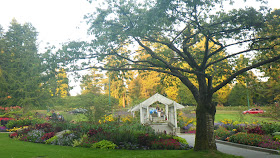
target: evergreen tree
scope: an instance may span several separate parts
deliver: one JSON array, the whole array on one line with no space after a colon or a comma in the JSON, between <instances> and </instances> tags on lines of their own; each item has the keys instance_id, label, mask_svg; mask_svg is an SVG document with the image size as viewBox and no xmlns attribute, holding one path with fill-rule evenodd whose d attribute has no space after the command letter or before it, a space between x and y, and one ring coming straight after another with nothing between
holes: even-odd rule
<instances>
[{"instance_id":1,"label":"evergreen tree","mask_svg":"<svg viewBox=\"0 0 280 158\"><path fill-rule=\"evenodd\" d=\"M38 106L40 104L39 100L41 96L40 97L41 70L41 62L38 54L37 53L37 46L36 42L37 38L37 33L35 29L31 24L27 23L22 25L18 23L14 18L9 27L7 32L3 33L2 31L1 42L0 64L1 74L0 93L1 97L0 104L2 106L17 106L15 105L26 107L34 105Z\"/></svg>"}]
</instances>

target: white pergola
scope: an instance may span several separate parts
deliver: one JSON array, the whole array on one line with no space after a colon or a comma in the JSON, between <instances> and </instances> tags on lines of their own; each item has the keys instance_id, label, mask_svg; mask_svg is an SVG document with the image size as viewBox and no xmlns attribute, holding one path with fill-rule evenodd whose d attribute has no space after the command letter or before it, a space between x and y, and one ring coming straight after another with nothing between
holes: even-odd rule
<instances>
[{"instance_id":1,"label":"white pergola","mask_svg":"<svg viewBox=\"0 0 280 158\"><path fill-rule=\"evenodd\" d=\"M129 110L128 111L133 113L133 117L135 111L140 111L140 121L143 125L144 124L150 121L151 117L150 112L149 114L150 107L153 103L158 102L159 102L165 105L165 110L166 118L167 122L173 126L173 127L177 128L177 109L181 109L185 107L184 106L176 102L161 95L157 93L156 94L149 98L143 102L135 106Z\"/></svg>"}]
</instances>

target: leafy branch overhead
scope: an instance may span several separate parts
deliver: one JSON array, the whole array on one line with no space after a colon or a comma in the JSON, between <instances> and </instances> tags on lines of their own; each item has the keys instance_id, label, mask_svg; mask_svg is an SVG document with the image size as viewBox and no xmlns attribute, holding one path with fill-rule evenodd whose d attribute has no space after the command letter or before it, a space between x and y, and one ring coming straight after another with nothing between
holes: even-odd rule
<instances>
[{"instance_id":1,"label":"leafy branch overhead","mask_svg":"<svg viewBox=\"0 0 280 158\"><path fill-rule=\"evenodd\" d=\"M208 80L208 85L212 94L228 83L237 76L251 69L280 59L279 53L275 53L269 58L254 60L256 56L258 56L264 52L272 52L278 49L279 42L279 23L275 24L280 15L278 10L272 12L263 6L258 10L249 6L244 9L235 9L226 12L222 8L216 9L218 4L228 2L226 1L217 1L217 4L209 0L205 1L149 1L124 1L108 0L103 5L98 7L94 13L88 14L85 18L90 26L88 32L94 36L94 40L85 46L90 54L90 57L98 57L100 63L85 68L100 68L106 70L151 70L166 73L178 77L189 87L194 87L188 78L189 74L200 75L205 76ZM237 57L242 54L246 55L250 55L252 59L247 67L240 69L233 69L228 66L234 64ZM227 74L227 78L212 88L212 80L220 77L221 74ZM119 61L104 67L107 56L115 56L115 59ZM278 30L275 34L271 30ZM269 35L262 32L271 32ZM147 58L143 58L146 54Z\"/></svg>"}]
</instances>

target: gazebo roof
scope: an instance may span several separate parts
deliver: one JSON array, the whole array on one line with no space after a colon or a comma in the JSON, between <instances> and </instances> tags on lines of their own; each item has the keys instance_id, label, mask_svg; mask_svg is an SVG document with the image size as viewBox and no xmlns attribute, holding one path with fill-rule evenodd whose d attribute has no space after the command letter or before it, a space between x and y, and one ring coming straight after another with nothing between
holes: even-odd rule
<instances>
[{"instance_id":1,"label":"gazebo roof","mask_svg":"<svg viewBox=\"0 0 280 158\"><path fill-rule=\"evenodd\" d=\"M159 102L166 105L171 106L175 105L176 107L176 109L180 109L184 108L184 106L176 102L161 95L157 93L155 94L146 100L139 104L128 110L129 112L138 111L140 108L141 105L142 107L146 108L154 103L158 101Z\"/></svg>"}]
</instances>

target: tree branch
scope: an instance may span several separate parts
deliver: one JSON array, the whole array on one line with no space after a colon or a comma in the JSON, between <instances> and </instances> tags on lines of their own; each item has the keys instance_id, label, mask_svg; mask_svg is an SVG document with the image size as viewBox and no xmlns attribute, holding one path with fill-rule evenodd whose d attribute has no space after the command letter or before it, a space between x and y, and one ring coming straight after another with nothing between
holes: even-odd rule
<instances>
[{"instance_id":1,"label":"tree branch","mask_svg":"<svg viewBox=\"0 0 280 158\"><path fill-rule=\"evenodd\" d=\"M237 76L247 71L269 63L274 62L280 59L280 55L278 56L277 56L273 58L263 61L257 63L242 69L233 74L228 78L220 84L214 88L212 89L211 93L214 93L227 84L231 81Z\"/></svg>"}]
</instances>

